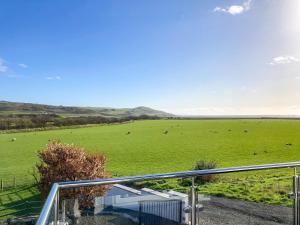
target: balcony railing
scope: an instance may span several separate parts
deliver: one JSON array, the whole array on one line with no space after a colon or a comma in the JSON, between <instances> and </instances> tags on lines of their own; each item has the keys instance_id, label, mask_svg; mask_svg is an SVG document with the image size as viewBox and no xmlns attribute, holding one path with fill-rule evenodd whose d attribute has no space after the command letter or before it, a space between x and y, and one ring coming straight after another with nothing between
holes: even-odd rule
<instances>
[{"instance_id":1,"label":"balcony railing","mask_svg":"<svg viewBox=\"0 0 300 225\"><path fill-rule=\"evenodd\" d=\"M203 224L201 216L210 215L209 221L215 220L219 217L220 222L205 222L205 224L222 224L222 219L219 215L222 209L210 212L205 214L206 206L201 204L200 198L204 198L198 195L195 181L196 177L221 174L234 173L287 168L294 168L293 175L287 178L290 179L290 193L285 193L285 189L281 190L280 194L289 195L293 202L292 208L286 207L279 208L280 206L273 208L275 213L269 216L274 220L272 224L288 224L299 225L299 199L298 194L299 182L296 167L300 167L300 162L290 162L288 163L269 164L259 165L235 167L170 173L105 179L54 183L38 219L36 225L46 225L51 224L56 225L79 224L149 224L153 225L168 224L185 224L198 225ZM157 180L174 179L180 179L178 178L191 179L190 195L171 190L159 191L155 191L147 188L137 189L132 188L132 183ZM83 195L80 199L60 199L60 191L64 192L68 189L73 190L88 187L102 186L103 185L111 185L112 187L109 192L101 196L95 197L94 202L92 207L79 206L81 200L85 200ZM257 203L252 203L248 206L241 202L231 200L225 204L230 204L230 209L234 208L234 204L244 204L243 206L239 205L238 212L246 218L236 218L238 224L261 224L251 217L250 211L259 211L260 214L259 218L267 220L267 215L264 219L264 213L269 213L269 206L261 205L253 205ZM278 214L284 214L280 219ZM223 214L228 218L228 213ZM234 222L225 224L236 224ZM257 208L263 207L260 211ZM266 220L264 224L269 224ZM115 221L111 223L108 221Z\"/></svg>"}]
</instances>

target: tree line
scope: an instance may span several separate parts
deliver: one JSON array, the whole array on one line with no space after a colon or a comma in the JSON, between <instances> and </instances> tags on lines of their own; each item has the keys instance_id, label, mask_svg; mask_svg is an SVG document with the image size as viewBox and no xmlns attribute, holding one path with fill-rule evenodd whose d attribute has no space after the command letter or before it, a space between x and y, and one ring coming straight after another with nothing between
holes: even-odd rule
<instances>
[{"instance_id":1,"label":"tree line","mask_svg":"<svg viewBox=\"0 0 300 225\"><path fill-rule=\"evenodd\" d=\"M139 116L117 117L90 116L65 117L55 114L9 114L7 115L0 115L0 130L21 129L39 128L54 127L68 126L75 125L98 124L102 124L119 123L134 120L160 119L158 116L141 115Z\"/></svg>"}]
</instances>

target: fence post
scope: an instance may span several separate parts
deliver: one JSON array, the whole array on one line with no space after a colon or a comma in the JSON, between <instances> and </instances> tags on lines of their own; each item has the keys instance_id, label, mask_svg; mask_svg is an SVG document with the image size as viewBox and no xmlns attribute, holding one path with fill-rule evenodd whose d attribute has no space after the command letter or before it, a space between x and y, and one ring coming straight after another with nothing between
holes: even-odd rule
<instances>
[{"instance_id":1,"label":"fence post","mask_svg":"<svg viewBox=\"0 0 300 225\"><path fill-rule=\"evenodd\" d=\"M1 179L0 186L0 190L3 191L4 187L3 179Z\"/></svg>"},{"instance_id":2,"label":"fence post","mask_svg":"<svg viewBox=\"0 0 300 225\"><path fill-rule=\"evenodd\" d=\"M14 175L13 180L13 187L16 188L16 177Z\"/></svg>"},{"instance_id":3,"label":"fence post","mask_svg":"<svg viewBox=\"0 0 300 225\"><path fill-rule=\"evenodd\" d=\"M296 167L295 170L295 172L293 178L293 184L294 200L293 210L294 209L293 215L294 217L294 225L299 225L299 220L298 216L299 210L299 198L298 194L299 184L299 178L296 171Z\"/></svg>"}]
</instances>

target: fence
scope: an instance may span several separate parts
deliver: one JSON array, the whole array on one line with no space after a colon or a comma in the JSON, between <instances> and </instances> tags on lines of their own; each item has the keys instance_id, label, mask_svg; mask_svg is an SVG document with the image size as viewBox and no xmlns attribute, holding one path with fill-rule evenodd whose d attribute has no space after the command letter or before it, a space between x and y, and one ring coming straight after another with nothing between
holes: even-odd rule
<instances>
[{"instance_id":1,"label":"fence","mask_svg":"<svg viewBox=\"0 0 300 225\"><path fill-rule=\"evenodd\" d=\"M0 224L11 224L15 221L27 220L31 221L34 215L36 216L40 211L42 204L39 197L39 193L34 180L31 175L25 176L12 175L12 176L7 175L0 178Z\"/></svg>"},{"instance_id":2,"label":"fence","mask_svg":"<svg viewBox=\"0 0 300 225\"><path fill-rule=\"evenodd\" d=\"M3 191L5 187L10 188L16 188L17 182L16 177L14 176L11 181L12 182L7 182L7 184L4 180L4 179L1 178L0 181L0 190Z\"/></svg>"},{"instance_id":3,"label":"fence","mask_svg":"<svg viewBox=\"0 0 300 225\"><path fill-rule=\"evenodd\" d=\"M12 205L3 209L0 209L0 224L10 224L14 222L21 221L34 222L36 219L37 212L39 212L40 211L42 202L40 201L24 201L24 202L17 204Z\"/></svg>"},{"instance_id":4,"label":"fence","mask_svg":"<svg viewBox=\"0 0 300 225\"><path fill-rule=\"evenodd\" d=\"M26 186L36 184L36 182L33 176L34 175L27 174L29 175L10 175L4 174L6 175L0 174L0 192L3 191L4 191L21 186Z\"/></svg>"}]
</instances>

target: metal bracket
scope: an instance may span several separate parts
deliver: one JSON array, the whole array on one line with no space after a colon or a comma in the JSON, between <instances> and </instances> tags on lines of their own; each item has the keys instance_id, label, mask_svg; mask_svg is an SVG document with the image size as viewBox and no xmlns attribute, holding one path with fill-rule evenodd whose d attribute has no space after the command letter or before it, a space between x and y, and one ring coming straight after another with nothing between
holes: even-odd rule
<instances>
[{"instance_id":1,"label":"metal bracket","mask_svg":"<svg viewBox=\"0 0 300 225\"><path fill-rule=\"evenodd\" d=\"M196 204L196 211L199 212L204 210L204 208L202 204ZM185 207L184 210L185 213L191 213L192 211L192 206L188 205L190 206Z\"/></svg>"},{"instance_id":2,"label":"metal bracket","mask_svg":"<svg viewBox=\"0 0 300 225\"><path fill-rule=\"evenodd\" d=\"M289 192L291 193L288 193L288 198L291 199L295 199L295 194L293 192ZM298 196L300 196L300 192L298 192Z\"/></svg>"}]
</instances>

